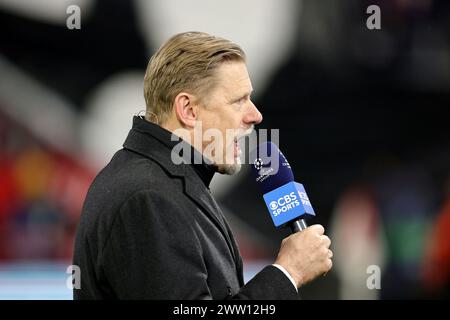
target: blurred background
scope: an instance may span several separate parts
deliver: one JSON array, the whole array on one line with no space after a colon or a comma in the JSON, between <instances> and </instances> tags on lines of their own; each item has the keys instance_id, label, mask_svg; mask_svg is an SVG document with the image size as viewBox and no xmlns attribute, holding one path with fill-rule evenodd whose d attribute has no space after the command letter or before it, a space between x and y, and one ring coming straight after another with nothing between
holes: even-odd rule
<instances>
[{"instance_id":1,"label":"blurred background","mask_svg":"<svg viewBox=\"0 0 450 320\"><path fill-rule=\"evenodd\" d=\"M450 109L450 2L443 0L402 0L376 1L354 0L248 0L244 1L170 0L0 0L0 299L72 299L72 292L66 286L75 232L84 198L94 176L121 146L132 124L132 116L145 109L142 82L148 59L165 40L175 33L194 30L203 31L227 38L241 45L248 55L248 66L255 91L253 100L265 117L261 128L280 128L280 148L292 165L297 181L304 184L318 217L310 223L322 223L331 238L335 258L333 272L300 290L302 299L429 299L450 297ZM216 176L211 187L233 228L244 259L246 281L275 258L282 238L289 234L288 230L275 230L260 194L250 176L247 166L235 177ZM381 8L381 30L368 30L366 8L374 3ZM81 28L70 30L65 23L74 11L65 11L73 3L81 9ZM381 278L379 289L370 289L374 274L379 269Z\"/></svg>"}]
</instances>

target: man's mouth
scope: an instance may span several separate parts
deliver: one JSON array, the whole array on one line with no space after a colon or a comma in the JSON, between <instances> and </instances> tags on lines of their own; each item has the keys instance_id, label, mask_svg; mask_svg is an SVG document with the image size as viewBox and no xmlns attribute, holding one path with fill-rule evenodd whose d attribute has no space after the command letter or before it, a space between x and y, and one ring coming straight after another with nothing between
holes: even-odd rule
<instances>
[{"instance_id":1,"label":"man's mouth","mask_svg":"<svg viewBox=\"0 0 450 320\"><path fill-rule=\"evenodd\" d=\"M254 128L252 125L251 127L247 129L241 133L234 137L234 158L235 158L239 157L242 153L242 151L239 145L239 141L243 138L251 134Z\"/></svg>"},{"instance_id":2,"label":"man's mouth","mask_svg":"<svg viewBox=\"0 0 450 320\"><path fill-rule=\"evenodd\" d=\"M240 156L242 151L241 150L239 146L239 142L238 144L240 138L242 138L242 136L240 137L235 137L234 140L234 158L236 158Z\"/></svg>"}]
</instances>

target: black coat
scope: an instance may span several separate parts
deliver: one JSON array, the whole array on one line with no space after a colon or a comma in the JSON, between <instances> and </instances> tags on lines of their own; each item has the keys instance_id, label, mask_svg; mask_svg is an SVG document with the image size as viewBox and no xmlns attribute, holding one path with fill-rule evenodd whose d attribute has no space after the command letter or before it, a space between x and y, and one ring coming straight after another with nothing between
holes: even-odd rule
<instances>
[{"instance_id":1,"label":"black coat","mask_svg":"<svg viewBox=\"0 0 450 320\"><path fill-rule=\"evenodd\" d=\"M97 176L88 191L76 237L73 263L81 268L81 289L74 289L74 299L297 299L297 293L289 279L276 267L267 266L244 286L243 280L242 259L227 222L210 192L193 165L186 164L176 165L171 161L170 148L160 139L161 133L167 135L168 131L135 116L132 128L124 144L124 148L116 153L110 162Z\"/></svg>"}]
</instances>

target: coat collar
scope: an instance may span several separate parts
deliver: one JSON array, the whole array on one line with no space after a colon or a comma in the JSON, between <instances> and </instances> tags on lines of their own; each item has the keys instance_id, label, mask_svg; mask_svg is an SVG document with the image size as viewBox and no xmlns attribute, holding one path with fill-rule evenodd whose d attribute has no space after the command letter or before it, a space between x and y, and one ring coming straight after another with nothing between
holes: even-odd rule
<instances>
[{"instance_id":1,"label":"coat collar","mask_svg":"<svg viewBox=\"0 0 450 320\"><path fill-rule=\"evenodd\" d=\"M185 174L186 165L177 165L171 160L170 153L170 132L167 131L168 139L161 138L164 134L164 129L137 116L133 117L133 125L123 145L124 148L135 152L153 160L166 170L171 176L184 176Z\"/></svg>"},{"instance_id":2,"label":"coat collar","mask_svg":"<svg viewBox=\"0 0 450 320\"><path fill-rule=\"evenodd\" d=\"M204 161L202 154L191 145L176 135L158 125L145 120L143 117L135 116L133 119L133 126L129 136L123 146L137 152L158 161L165 169L175 175L184 175L183 171L179 170L179 167L187 167L179 164L189 164L194 170L208 188L211 181L214 175L217 171L217 166L209 164ZM148 141L143 141L142 137L153 138L151 143ZM176 153L181 151L181 154Z\"/></svg>"}]
</instances>

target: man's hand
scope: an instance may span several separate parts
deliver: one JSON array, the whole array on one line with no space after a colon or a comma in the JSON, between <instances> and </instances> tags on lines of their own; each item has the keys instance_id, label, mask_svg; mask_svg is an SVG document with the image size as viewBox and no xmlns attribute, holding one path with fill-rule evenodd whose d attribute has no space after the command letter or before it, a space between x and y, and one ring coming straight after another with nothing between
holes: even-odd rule
<instances>
[{"instance_id":1,"label":"man's hand","mask_svg":"<svg viewBox=\"0 0 450 320\"><path fill-rule=\"evenodd\" d=\"M296 282L298 288L311 281L317 277L326 273L331 269L333 252L329 249L331 241L324 233L324 229L322 225L313 225L300 232L293 234L282 241L281 247L277 258L274 264L279 264L285 268Z\"/></svg>"}]
</instances>

